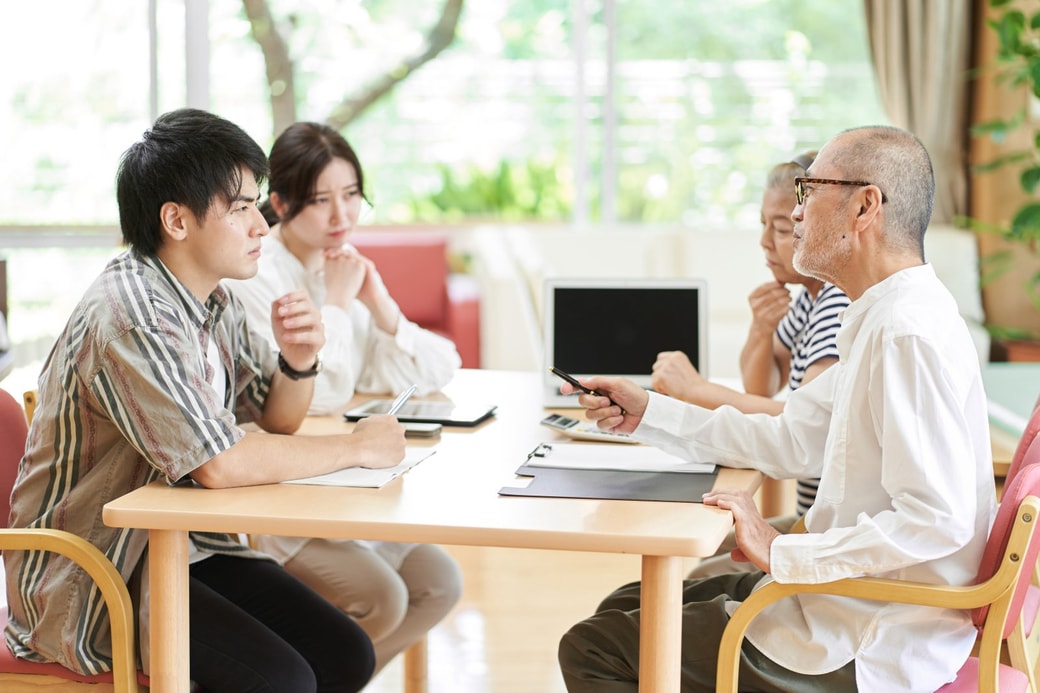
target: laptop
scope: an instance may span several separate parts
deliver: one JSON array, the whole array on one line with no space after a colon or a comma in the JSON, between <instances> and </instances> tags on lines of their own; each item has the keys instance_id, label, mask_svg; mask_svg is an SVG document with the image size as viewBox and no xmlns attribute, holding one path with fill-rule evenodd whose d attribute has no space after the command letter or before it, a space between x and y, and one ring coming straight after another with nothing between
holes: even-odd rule
<instances>
[{"instance_id":1,"label":"laptop","mask_svg":"<svg viewBox=\"0 0 1040 693\"><path fill-rule=\"evenodd\" d=\"M623 376L649 389L652 365L660 351L677 350L684 351L701 374L707 376L707 331L708 311L706 282L702 279L601 279L547 278L544 285L543 334L544 342L543 403L546 408L579 407L576 395L561 395L559 388L563 381L548 371L551 365L579 377L598 375Z\"/></svg>"}]
</instances>

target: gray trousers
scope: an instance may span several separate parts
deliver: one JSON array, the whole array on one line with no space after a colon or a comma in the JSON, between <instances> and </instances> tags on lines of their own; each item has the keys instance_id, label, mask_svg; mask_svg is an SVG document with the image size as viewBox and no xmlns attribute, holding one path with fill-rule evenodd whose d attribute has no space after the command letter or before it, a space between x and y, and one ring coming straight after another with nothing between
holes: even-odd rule
<instances>
[{"instance_id":1,"label":"gray trousers","mask_svg":"<svg viewBox=\"0 0 1040 693\"><path fill-rule=\"evenodd\" d=\"M636 693L638 689L640 583L634 582L619 588L602 602L593 616L573 626L562 638L559 649L559 661L568 693ZM743 601L764 574L760 570L684 581L683 594L681 684L682 693L712 693L715 689L719 641L729 619L724 603L729 599ZM856 690L854 661L833 672L821 675L808 675L792 672L771 661L745 640L742 647L740 670L740 690L776 693L804 692L837 693Z\"/></svg>"}]
</instances>

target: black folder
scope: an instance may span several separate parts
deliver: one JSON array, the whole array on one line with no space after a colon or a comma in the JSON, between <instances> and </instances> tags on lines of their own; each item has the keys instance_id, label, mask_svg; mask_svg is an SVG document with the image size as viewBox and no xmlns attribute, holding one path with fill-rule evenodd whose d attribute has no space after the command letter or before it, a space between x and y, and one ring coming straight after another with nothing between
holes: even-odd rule
<instances>
[{"instance_id":1,"label":"black folder","mask_svg":"<svg viewBox=\"0 0 1040 693\"><path fill-rule=\"evenodd\" d=\"M514 496L602 499L692 502L702 502L702 496L713 488L718 471L702 473L573 469L529 466L525 464L517 470L517 475L534 477L526 487L504 487L499 490L499 495Z\"/></svg>"}]
</instances>

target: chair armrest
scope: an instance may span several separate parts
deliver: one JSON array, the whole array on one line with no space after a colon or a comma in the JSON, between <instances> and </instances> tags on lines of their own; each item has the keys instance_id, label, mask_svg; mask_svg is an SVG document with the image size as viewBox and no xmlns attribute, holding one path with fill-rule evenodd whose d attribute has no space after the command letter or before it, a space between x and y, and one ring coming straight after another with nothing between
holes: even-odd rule
<instances>
[{"instance_id":1,"label":"chair armrest","mask_svg":"<svg viewBox=\"0 0 1040 693\"><path fill-rule=\"evenodd\" d=\"M134 612L128 589L121 575L109 559L95 546L77 535L62 530L50 529L25 529L3 528L0 532L0 551L20 550L24 551L39 550L57 553L68 558L85 571L99 587L109 613L111 629L113 668L112 672L116 690L134 691L137 686L134 626Z\"/></svg>"},{"instance_id":2,"label":"chair armrest","mask_svg":"<svg viewBox=\"0 0 1040 693\"><path fill-rule=\"evenodd\" d=\"M751 621L767 606L781 599L797 594L825 594L871 600L967 610L993 604L990 615L1001 616L998 606L1003 609L1002 620L1006 621L1011 599L1023 567L1021 557L1026 555L1033 536L1033 520L1040 512L1040 499L1030 496L1021 505L1000 565L991 578L977 585L954 586L866 577L845 579L817 584L771 582L749 595L732 614L720 640L716 690L721 693L737 691L741 645ZM988 619L980 647L980 676L995 680L1005 623L990 625Z\"/></svg>"}]
</instances>

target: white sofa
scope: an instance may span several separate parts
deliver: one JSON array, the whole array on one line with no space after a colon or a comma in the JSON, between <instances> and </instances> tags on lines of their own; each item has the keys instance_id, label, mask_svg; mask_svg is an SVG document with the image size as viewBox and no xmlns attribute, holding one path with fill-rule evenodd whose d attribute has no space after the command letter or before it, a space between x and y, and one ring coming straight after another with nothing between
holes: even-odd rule
<instances>
[{"instance_id":1,"label":"white sofa","mask_svg":"<svg viewBox=\"0 0 1040 693\"><path fill-rule=\"evenodd\" d=\"M481 362L484 368L515 370L541 370L541 288L546 277L698 277L706 280L709 288L708 376L728 380L739 378L737 358L751 319L746 297L753 288L771 277L762 260L758 230L708 230L666 226L648 226L613 228L579 228L552 226L497 225L474 228L466 241L474 273L481 287ZM972 332L981 361L988 361L989 338L982 326L983 313L978 281L978 256L975 237L969 231L936 226L926 233L926 258L953 293Z\"/></svg>"}]
</instances>

